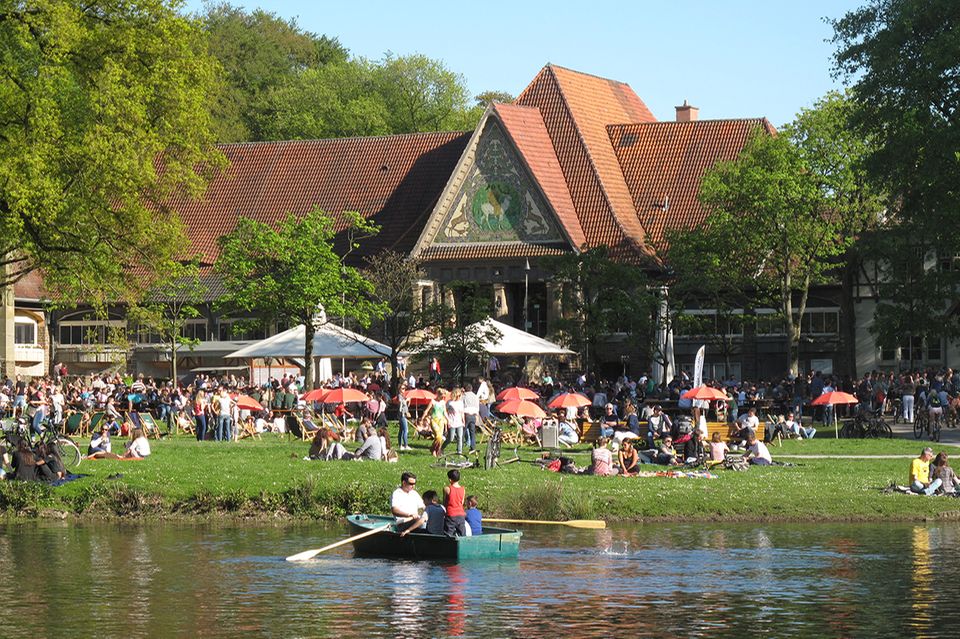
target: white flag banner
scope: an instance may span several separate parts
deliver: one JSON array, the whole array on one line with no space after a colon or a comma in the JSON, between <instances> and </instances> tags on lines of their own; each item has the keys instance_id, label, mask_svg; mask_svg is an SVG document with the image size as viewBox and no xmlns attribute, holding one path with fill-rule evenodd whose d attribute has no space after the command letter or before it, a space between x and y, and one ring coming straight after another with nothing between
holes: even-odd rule
<instances>
[{"instance_id":1,"label":"white flag banner","mask_svg":"<svg viewBox=\"0 0 960 639\"><path fill-rule=\"evenodd\" d=\"M703 370L705 354L705 345L700 347L696 355L694 368L693 383L694 388L701 386L703 383Z\"/></svg>"}]
</instances>

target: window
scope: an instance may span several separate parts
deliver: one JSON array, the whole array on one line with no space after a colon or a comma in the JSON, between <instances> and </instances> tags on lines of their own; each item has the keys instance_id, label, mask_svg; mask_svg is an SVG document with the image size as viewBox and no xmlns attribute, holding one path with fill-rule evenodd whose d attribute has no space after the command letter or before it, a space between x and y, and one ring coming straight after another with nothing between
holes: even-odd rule
<instances>
[{"instance_id":1,"label":"window","mask_svg":"<svg viewBox=\"0 0 960 639\"><path fill-rule=\"evenodd\" d=\"M37 330L37 326L34 321L15 321L14 341L15 345L30 346L36 346Z\"/></svg>"},{"instance_id":2,"label":"window","mask_svg":"<svg viewBox=\"0 0 960 639\"><path fill-rule=\"evenodd\" d=\"M674 335L691 337L700 336L743 336L743 321L739 312L735 312L733 316L719 315L713 310L686 311L677 317L673 325Z\"/></svg>"},{"instance_id":3,"label":"window","mask_svg":"<svg viewBox=\"0 0 960 639\"><path fill-rule=\"evenodd\" d=\"M206 341L208 334L206 320L196 320L194 321L187 321L183 327L181 333L185 338L198 340L201 341Z\"/></svg>"},{"instance_id":4,"label":"window","mask_svg":"<svg viewBox=\"0 0 960 639\"><path fill-rule=\"evenodd\" d=\"M779 315L772 312L758 312L756 316L756 334L761 336L784 335L783 321Z\"/></svg>"},{"instance_id":5,"label":"window","mask_svg":"<svg viewBox=\"0 0 960 639\"><path fill-rule=\"evenodd\" d=\"M262 326L252 327L242 325L245 320L220 320L218 328L218 333L219 341L237 341L260 340L266 337L264 328Z\"/></svg>"},{"instance_id":6,"label":"window","mask_svg":"<svg viewBox=\"0 0 960 639\"><path fill-rule=\"evenodd\" d=\"M111 343L112 331L125 329L125 322L116 320L108 320L104 321L93 320L89 321L65 321L60 323L58 329L58 341L60 345L105 345Z\"/></svg>"},{"instance_id":7,"label":"window","mask_svg":"<svg viewBox=\"0 0 960 639\"><path fill-rule=\"evenodd\" d=\"M839 321L839 311L816 309L818 310L807 310L804 314L801 328L803 334L818 335L833 335L838 333Z\"/></svg>"}]
</instances>

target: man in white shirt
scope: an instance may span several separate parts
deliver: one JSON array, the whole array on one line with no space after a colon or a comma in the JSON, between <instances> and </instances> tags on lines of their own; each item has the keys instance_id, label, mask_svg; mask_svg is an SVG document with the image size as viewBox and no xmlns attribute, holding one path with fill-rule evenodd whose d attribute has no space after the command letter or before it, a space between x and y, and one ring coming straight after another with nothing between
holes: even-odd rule
<instances>
[{"instance_id":1,"label":"man in white shirt","mask_svg":"<svg viewBox=\"0 0 960 639\"><path fill-rule=\"evenodd\" d=\"M476 427L480 409L480 401L478 395L473 392L472 384L467 383L464 388L464 393L462 398L464 409L465 431L468 448L472 453L475 449Z\"/></svg>"},{"instance_id":2,"label":"man in white shirt","mask_svg":"<svg viewBox=\"0 0 960 639\"><path fill-rule=\"evenodd\" d=\"M219 404L215 434L215 441L232 441L233 437L233 430L232 426L233 414L233 410L232 401L227 391L226 387L221 387L220 391L217 397Z\"/></svg>"},{"instance_id":3,"label":"man in white shirt","mask_svg":"<svg viewBox=\"0 0 960 639\"><path fill-rule=\"evenodd\" d=\"M401 476L401 484L393 493L391 499L391 512L395 517L398 524L410 524L403 527L407 531L414 528L426 526L425 505L423 500L415 488L417 480L416 475L410 472L404 472ZM419 521L419 525L412 522Z\"/></svg>"},{"instance_id":4,"label":"man in white shirt","mask_svg":"<svg viewBox=\"0 0 960 639\"><path fill-rule=\"evenodd\" d=\"M743 457L747 461L753 465L760 465L767 466L772 464L772 459L768 449L764 443L758 440L755 434L752 432L748 435L747 442L747 449Z\"/></svg>"},{"instance_id":5,"label":"man in white shirt","mask_svg":"<svg viewBox=\"0 0 960 639\"><path fill-rule=\"evenodd\" d=\"M480 419L485 420L489 418L489 411L490 389L485 379L481 377L482 378L478 378L478 387L476 393L480 405L479 410L479 415Z\"/></svg>"}]
</instances>

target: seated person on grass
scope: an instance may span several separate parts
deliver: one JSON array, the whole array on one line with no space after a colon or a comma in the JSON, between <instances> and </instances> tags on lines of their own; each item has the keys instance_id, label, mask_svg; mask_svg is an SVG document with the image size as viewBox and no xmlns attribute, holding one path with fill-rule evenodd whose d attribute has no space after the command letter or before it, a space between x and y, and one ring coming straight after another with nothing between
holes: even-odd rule
<instances>
[{"instance_id":1,"label":"seated person on grass","mask_svg":"<svg viewBox=\"0 0 960 639\"><path fill-rule=\"evenodd\" d=\"M141 429L137 428L132 431L131 440L127 445L126 450L123 456L124 459L143 459L151 455L150 445L148 440Z\"/></svg>"},{"instance_id":2,"label":"seated person on grass","mask_svg":"<svg viewBox=\"0 0 960 639\"><path fill-rule=\"evenodd\" d=\"M88 449L87 457L96 458L102 458L107 457L112 454L112 447L110 437L110 429L105 423L101 428L99 432L93 434Z\"/></svg>"},{"instance_id":3,"label":"seated person on grass","mask_svg":"<svg viewBox=\"0 0 960 639\"><path fill-rule=\"evenodd\" d=\"M639 459L638 454L633 445L631 439L625 439L622 443L618 452L618 461L620 469L621 476L636 476L639 470Z\"/></svg>"},{"instance_id":4,"label":"seated person on grass","mask_svg":"<svg viewBox=\"0 0 960 639\"><path fill-rule=\"evenodd\" d=\"M714 432L711 439L710 446L710 460L714 462L720 462L724 461L726 453L730 452L726 442L722 441L720 432Z\"/></svg>"},{"instance_id":5,"label":"seated person on grass","mask_svg":"<svg viewBox=\"0 0 960 639\"><path fill-rule=\"evenodd\" d=\"M602 437L594 443L594 447L591 454L591 465L588 474L604 476L614 475L616 472L612 464L612 454L610 450L607 446L609 439Z\"/></svg>"},{"instance_id":6,"label":"seated person on grass","mask_svg":"<svg viewBox=\"0 0 960 639\"><path fill-rule=\"evenodd\" d=\"M358 461L365 460L381 461L383 458L383 452L381 440L377 432L373 429L371 425L362 444L354 454L354 459Z\"/></svg>"},{"instance_id":7,"label":"seated person on grass","mask_svg":"<svg viewBox=\"0 0 960 639\"><path fill-rule=\"evenodd\" d=\"M933 479L941 481L940 491L944 494L952 496L956 496L956 488L960 483L960 479L949 465L946 453L940 452L936 456L933 462L932 473Z\"/></svg>"},{"instance_id":8,"label":"seated person on grass","mask_svg":"<svg viewBox=\"0 0 960 639\"><path fill-rule=\"evenodd\" d=\"M657 449L657 463L663 465L678 465L677 453L673 445L673 439L671 436L667 436L662 439L661 446Z\"/></svg>"},{"instance_id":9,"label":"seated person on grass","mask_svg":"<svg viewBox=\"0 0 960 639\"><path fill-rule=\"evenodd\" d=\"M743 456L744 460L748 461L751 465L758 465L767 466L772 464L772 458L766 445L757 439L755 432L750 431L747 436L747 444L746 451Z\"/></svg>"},{"instance_id":10,"label":"seated person on grass","mask_svg":"<svg viewBox=\"0 0 960 639\"><path fill-rule=\"evenodd\" d=\"M922 451L919 457L912 460L911 465L909 478L910 490L915 493L929 496L934 494L942 484L942 479L933 479L931 482L930 473L930 463L933 458L933 450L929 447L925 447Z\"/></svg>"}]
</instances>

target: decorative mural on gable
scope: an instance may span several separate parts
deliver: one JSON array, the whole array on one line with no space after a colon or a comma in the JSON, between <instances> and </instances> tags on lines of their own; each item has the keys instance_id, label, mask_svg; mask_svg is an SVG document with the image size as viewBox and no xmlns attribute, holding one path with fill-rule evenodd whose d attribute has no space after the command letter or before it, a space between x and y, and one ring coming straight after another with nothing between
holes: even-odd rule
<instances>
[{"instance_id":1,"label":"decorative mural on gable","mask_svg":"<svg viewBox=\"0 0 960 639\"><path fill-rule=\"evenodd\" d=\"M501 243L505 242L552 243L566 241L548 206L498 124L491 119L480 137L474 156L474 162L458 190L451 210L447 212L439 232L433 240L433 245Z\"/></svg>"}]
</instances>

